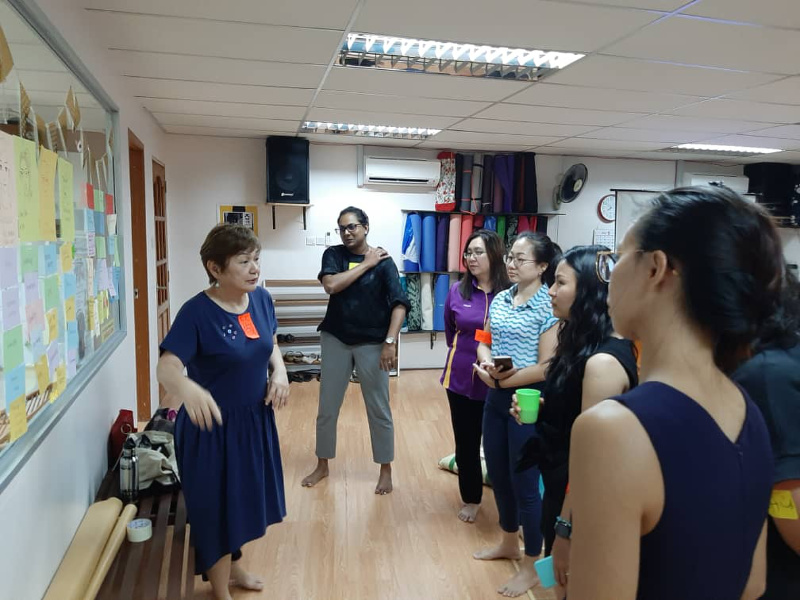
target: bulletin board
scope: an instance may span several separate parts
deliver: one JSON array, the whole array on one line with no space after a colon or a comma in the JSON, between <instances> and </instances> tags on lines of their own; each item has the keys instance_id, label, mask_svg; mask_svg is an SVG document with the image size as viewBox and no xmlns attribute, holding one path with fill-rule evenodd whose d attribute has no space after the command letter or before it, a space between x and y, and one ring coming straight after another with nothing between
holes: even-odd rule
<instances>
[{"instance_id":1,"label":"bulletin board","mask_svg":"<svg viewBox=\"0 0 800 600\"><path fill-rule=\"evenodd\" d=\"M0 0L0 217L0 457L0 490L17 472L87 381L124 337L121 243L115 189L115 113L94 96L73 69L74 65L67 66L8 3ZM50 71L55 60L63 64L63 75L25 88L25 80L37 81L36 66L45 51ZM61 90L62 102L54 101L56 89L38 89L72 80L72 84Z\"/></svg>"}]
</instances>

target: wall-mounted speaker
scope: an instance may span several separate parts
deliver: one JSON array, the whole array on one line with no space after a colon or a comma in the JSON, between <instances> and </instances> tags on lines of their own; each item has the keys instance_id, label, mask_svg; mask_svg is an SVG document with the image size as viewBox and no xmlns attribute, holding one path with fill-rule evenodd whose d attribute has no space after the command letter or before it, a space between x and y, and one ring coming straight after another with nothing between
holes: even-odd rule
<instances>
[{"instance_id":1,"label":"wall-mounted speaker","mask_svg":"<svg viewBox=\"0 0 800 600\"><path fill-rule=\"evenodd\" d=\"M309 142L305 139L293 137L272 136L267 138L266 144L267 150L267 202L276 203L309 204Z\"/></svg>"}]
</instances>

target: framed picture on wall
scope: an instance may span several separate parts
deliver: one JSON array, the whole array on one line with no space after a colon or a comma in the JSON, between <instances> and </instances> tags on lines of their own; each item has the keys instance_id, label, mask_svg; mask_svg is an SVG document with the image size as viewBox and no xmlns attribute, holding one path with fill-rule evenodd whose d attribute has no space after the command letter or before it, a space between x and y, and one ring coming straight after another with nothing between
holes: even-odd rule
<instances>
[{"instance_id":1,"label":"framed picture on wall","mask_svg":"<svg viewBox=\"0 0 800 600\"><path fill-rule=\"evenodd\" d=\"M225 223L242 225L251 229L258 235L258 207L255 205L220 205L218 223L221 224Z\"/></svg>"}]
</instances>

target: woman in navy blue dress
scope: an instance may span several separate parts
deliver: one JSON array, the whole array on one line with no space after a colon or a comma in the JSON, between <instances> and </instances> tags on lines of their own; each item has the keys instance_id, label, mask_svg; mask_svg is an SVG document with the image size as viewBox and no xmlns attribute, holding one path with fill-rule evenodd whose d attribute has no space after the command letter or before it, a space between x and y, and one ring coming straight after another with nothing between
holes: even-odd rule
<instances>
[{"instance_id":1,"label":"woman in navy blue dress","mask_svg":"<svg viewBox=\"0 0 800 600\"><path fill-rule=\"evenodd\" d=\"M656 196L652 207L627 232L616 254L600 254L597 272L610 279L608 305L614 328L621 336L641 342L640 385L623 395L601 402L578 417L572 431L569 468L572 515L570 561L567 592L570 600L734 600L759 598L764 591L766 567L766 521L772 483L772 456L767 428L754 402L727 376L746 355L759 328L777 307L784 267L780 239L767 214L725 187L681 188Z\"/></svg>"},{"instance_id":2,"label":"woman in navy blue dress","mask_svg":"<svg viewBox=\"0 0 800 600\"><path fill-rule=\"evenodd\" d=\"M251 230L239 225L219 225L210 231L199 253L212 286L185 302L161 346L157 375L168 394L180 404L175 430L176 452L196 556L195 571L209 577L217 600L230 600L229 584L256 590L263 589L263 581L240 568L241 546L264 535L267 527L282 520L286 514L281 456L273 408L279 408L287 402L289 388L287 374L277 342L274 306L268 291L258 286L260 243Z\"/></svg>"}]
</instances>

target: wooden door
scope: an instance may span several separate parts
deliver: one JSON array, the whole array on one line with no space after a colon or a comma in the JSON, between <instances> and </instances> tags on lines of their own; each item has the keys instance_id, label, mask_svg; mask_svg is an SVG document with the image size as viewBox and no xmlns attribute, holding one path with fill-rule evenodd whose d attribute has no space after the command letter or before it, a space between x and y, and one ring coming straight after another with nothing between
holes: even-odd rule
<instances>
[{"instance_id":1,"label":"wooden door","mask_svg":"<svg viewBox=\"0 0 800 600\"><path fill-rule=\"evenodd\" d=\"M159 347L170 327L169 276L167 242L166 178L164 165L154 159L153 164L154 211L156 242L156 272L157 276L156 291L158 339ZM159 386L159 402L163 400L165 393L163 387Z\"/></svg>"},{"instance_id":2,"label":"wooden door","mask_svg":"<svg viewBox=\"0 0 800 600\"><path fill-rule=\"evenodd\" d=\"M131 203L131 229L133 264L135 357L136 363L137 422L147 422L151 417L149 328L147 226L146 216L144 147L140 140L129 129L129 156Z\"/></svg>"}]
</instances>

